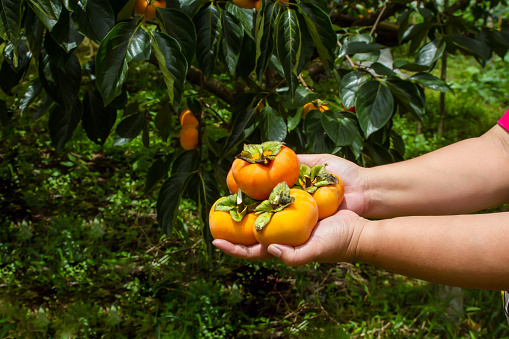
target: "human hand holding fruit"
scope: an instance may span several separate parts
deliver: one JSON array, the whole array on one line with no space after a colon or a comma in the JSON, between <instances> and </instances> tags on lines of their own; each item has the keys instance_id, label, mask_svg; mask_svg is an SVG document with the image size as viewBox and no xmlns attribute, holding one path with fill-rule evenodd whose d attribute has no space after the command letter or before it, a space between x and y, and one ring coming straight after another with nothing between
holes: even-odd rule
<instances>
[{"instance_id":1,"label":"human hand holding fruit","mask_svg":"<svg viewBox=\"0 0 509 339\"><path fill-rule=\"evenodd\" d=\"M327 172L338 175L343 183L345 195L338 212L329 217L322 220L317 223L308 241L302 245L295 247L279 244L274 244L267 247L259 243L251 246L240 245L221 239L214 240L213 244L227 254L239 258L253 260L260 260L272 258L274 254L281 253L281 260L287 264L294 266L301 265L311 261L332 262L351 260L355 255L355 251L351 249L356 246L357 236L361 231L364 224L367 220L359 217L357 213L362 213L365 209L364 190L366 186L366 177L362 168L354 163L336 156L327 154L319 155L297 155L299 162L310 167L317 165L327 164Z\"/></svg>"}]
</instances>

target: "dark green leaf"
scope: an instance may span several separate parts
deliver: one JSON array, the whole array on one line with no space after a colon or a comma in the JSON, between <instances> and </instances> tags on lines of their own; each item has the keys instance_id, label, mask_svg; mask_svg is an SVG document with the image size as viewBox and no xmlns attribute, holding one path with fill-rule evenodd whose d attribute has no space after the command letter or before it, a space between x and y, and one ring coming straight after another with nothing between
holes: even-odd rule
<instances>
[{"instance_id":1,"label":"dark green leaf","mask_svg":"<svg viewBox=\"0 0 509 339\"><path fill-rule=\"evenodd\" d=\"M28 0L32 8L39 18L42 23L47 27L50 32L53 28L57 23L59 19L60 15L63 8L61 0Z\"/></svg>"},{"instance_id":2,"label":"dark green leaf","mask_svg":"<svg viewBox=\"0 0 509 339\"><path fill-rule=\"evenodd\" d=\"M40 78L44 88L48 94L66 113L66 114L75 109L76 101L78 100L78 96L81 83L81 66L77 57L73 54L69 55L64 68L59 67L53 63L53 59L43 50L40 55L39 66L39 78Z\"/></svg>"},{"instance_id":3,"label":"dark green leaf","mask_svg":"<svg viewBox=\"0 0 509 339\"><path fill-rule=\"evenodd\" d=\"M371 81L364 84L359 88L356 101L356 111L360 125L367 139L367 137L384 126L390 119L393 113L394 105L393 97L389 89L382 82L376 81Z\"/></svg>"},{"instance_id":4,"label":"dark green leaf","mask_svg":"<svg viewBox=\"0 0 509 339\"><path fill-rule=\"evenodd\" d=\"M208 4L211 0L179 0L181 10L185 13L190 17L193 18L201 8L204 5Z\"/></svg>"},{"instance_id":5,"label":"dark green leaf","mask_svg":"<svg viewBox=\"0 0 509 339\"><path fill-rule=\"evenodd\" d=\"M175 111L179 111L179 108L183 92L184 83L186 78L188 67L186 59L180 50L178 42L172 37L165 33L155 31L151 31L152 41L151 43L166 85L168 89L168 93L174 109Z\"/></svg>"},{"instance_id":6,"label":"dark green leaf","mask_svg":"<svg viewBox=\"0 0 509 339\"><path fill-rule=\"evenodd\" d=\"M308 149L313 153L317 154L326 153L330 153L334 150L335 146L333 141L329 138L323 126L322 121L322 113L318 110L314 110L309 112L304 121L304 129L306 137Z\"/></svg>"},{"instance_id":7,"label":"dark green leaf","mask_svg":"<svg viewBox=\"0 0 509 339\"><path fill-rule=\"evenodd\" d=\"M158 111L154 120L155 125L157 129L162 140L166 142L173 128L172 123L170 105L163 105L159 111Z\"/></svg>"},{"instance_id":8,"label":"dark green leaf","mask_svg":"<svg viewBox=\"0 0 509 339\"><path fill-rule=\"evenodd\" d=\"M148 60L151 52L149 35L139 26L135 20L126 22L122 22L116 25L108 34L101 43L96 55L96 83L106 105L113 101L114 98L121 94L121 88L127 77L128 63L133 60Z\"/></svg>"},{"instance_id":9,"label":"dark green leaf","mask_svg":"<svg viewBox=\"0 0 509 339\"><path fill-rule=\"evenodd\" d=\"M362 85L370 80L370 76L366 73L353 71L346 74L341 80L339 91L339 96L344 106L348 108L349 107L355 106L356 97L359 89Z\"/></svg>"},{"instance_id":10,"label":"dark green leaf","mask_svg":"<svg viewBox=\"0 0 509 339\"><path fill-rule=\"evenodd\" d=\"M288 9L279 16L276 25L276 47L278 59L282 65L284 71L284 75L289 89L290 98L293 100L297 88L299 83L297 70L300 54L301 39L299 26L296 13L293 9Z\"/></svg>"},{"instance_id":11,"label":"dark green leaf","mask_svg":"<svg viewBox=\"0 0 509 339\"><path fill-rule=\"evenodd\" d=\"M430 42L423 46L419 51L415 59L415 64L427 66L432 67L435 62L441 57L445 49L445 44L441 41L436 40L431 42Z\"/></svg>"},{"instance_id":12,"label":"dark green leaf","mask_svg":"<svg viewBox=\"0 0 509 339\"><path fill-rule=\"evenodd\" d=\"M116 146L124 145L128 143L138 136L142 131L146 123L146 119L145 114L142 112L129 116L121 121L116 128L116 132L114 144Z\"/></svg>"},{"instance_id":13,"label":"dark green leaf","mask_svg":"<svg viewBox=\"0 0 509 339\"><path fill-rule=\"evenodd\" d=\"M430 67L426 65L420 65L413 63L411 63L406 60L400 59L398 59L393 62L393 68L396 69L400 69L409 71L414 72L420 72L429 70Z\"/></svg>"},{"instance_id":14,"label":"dark green leaf","mask_svg":"<svg viewBox=\"0 0 509 339\"><path fill-rule=\"evenodd\" d=\"M370 68L377 74L379 75L392 76L397 76L396 72L384 65L378 62L374 62L376 63L371 64Z\"/></svg>"},{"instance_id":15,"label":"dark green leaf","mask_svg":"<svg viewBox=\"0 0 509 339\"><path fill-rule=\"evenodd\" d=\"M192 175L190 172L182 172L171 175L163 184L159 192L156 206L157 220L159 225L168 236L170 236L177 217L178 210L183 193Z\"/></svg>"},{"instance_id":16,"label":"dark green leaf","mask_svg":"<svg viewBox=\"0 0 509 339\"><path fill-rule=\"evenodd\" d=\"M22 9L22 1L18 0L2 0L0 3L0 37L14 44L14 51L17 51L16 44L19 38L21 31ZM15 55L14 58L15 67L17 67L17 55Z\"/></svg>"},{"instance_id":17,"label":"dark green leaf","mask_svg":"<svg viewBox=\"0 0 509 339\"><path fill-rule=\"evenodd\" d=\"M418 73L407 79L411 81L415 81L424 86L434 90L446 93L446 92L453 93L453 91L449 85L444 81L433 75L428 73Z\"/></svg>"},{"instance_id":18,"label":"dark green leaf","mask_svg":"<svg viewBox=\"0 0 509 339\"><path fill-rule=\"evenodd\" d=\"M257 80L261 83L263 75L272 55L274 47L273 36L276 19L280 11L280 7L276 4L272 2L265 2L261 10L256 16L255 36L256 48L256 70Z\"/></svg>"},{"instance_id":19,"label":"dark green leaf","mask_svg":"<svg viewBox=\"0 0 509 339\"><path fill-rule=\"evenodd\" d=\"M183 152L174 160L171 171L172 175L179 173L187 173L196 171L198 169L200 153L196 150L192 150Z\"/></svg>"},{"instance_id":20,"label":"dark green leaf","mask_svg":"<svg viewBox=\"0 0 509 339\"><path fill-rule=\"evenodd\" d=\"M27 6L26 11L26 20L25 24L26 28L26 36L29 47L35 60L38 60L42 47L45 27L31 8Z\"/></svg>"},{"instance_id":21,"label":"dark green leaf","mask_svg":"<svg viewBox=\"0 0 509 339\"><path fill-rule=\"evenodd\" d=\"M165 33L177 40L187 61L188 65L192 64L197 42L197 37L194 24L190 17L178 10L165 8L161 8L155 13L162 22L162 28Z\"/></svg>"},{"instance_id":22,"label":"dark green leaf","mask_svg":"<svg viewBox=\"0 0 509 339\"><path fill-rule=\"evenodd\" d=\"M454 35L450 38L452 38L453 43L458 47L469 52L470 53L475 56L483 67L487 61L491 58L491 50L484 42L464 36L458 35Z\"/></svg>"},{"instance_id":23,"label":"dark green leaf","mask_svg":"<svg viewBox=\"0 0 509 339\"><path fill-rule=\"evenodd\" d=\"M7 106L5 101L1 100L0 101L0 122L5 126L8 124L9 120L9 118Z\"/></svg>"},{"instance_id":24,"label":"dark green leaf","mask_svg":"<svg viewBox=\"0 0 509 339\"><path fill-rule=\"evenodd\" d=\"M260 111L260 126L262 138L262 141L283 141L286 137L287 131L287 127L285 122L283 118L273 109L269 105Z\"/></svg>"},{"instance_id":25,"label":"dark green leaf","mask_svg":"<svg viewBox=\"0 0 509 339\"><path fill-rule=\"evenodd\" d=\"M212 2L210 5L202 8L196 15L193 20L197 34L196 57L201 70L205 76L205 77L210 78L214 71L214 66L217 54L218 45L221 29L220 11Z\"/></svg>"},{"instance_id":26,"label":"dark green leaf","mask_svg":"<svg viewBox=\"0 0 509 339\"><path fill-rule=\"evenodd\" d=\"M322 124L327 134L335 144L337 146L345 146L350 145L359 134L359 131L357 127L355 115L351 113L331 111L332 110L327 110L321 114Z\"/></svg>"},{"instance_id":27,"label":"dark green leaf","mask_svg":"<svg viewBox=\"0 0 509 339\"><path fill-rule=\"evenodd\" d=\"M387 80L387 84L391 92L396 99L399 104L412 113L420 120L424 117L425 109L424 105L425 105L424 99L421 95L420 91L414 83L410 81L396 78L392 78Z\"/></svg>"},{"instance_id":28,"label":"dark green leaf","mask_svg":"<svg viewBox=\"0 0 509 339\"><path fill-rule=\"evenodd\" d=\"M53 39L63 48L66 53L70 52L80 45L84 38L84 36L77 31L71 19L71 13L67 9L63 8L58 21L51 32Z\"/></svg>"},{"instance_id":29,"label":"dark green leaf","mask_svg":"<svg viewBox=\"0 0 509 339\"><path fill-rule=\"evenodd\" d=\"M364 144L366 152L373 161L375 166L376 165L382 165L389 164L394 162L392 157L389 151L378 144L370 142L367 142Z\"/></svg>"},{"instance_id":30,"label":"dark green leaf","mask_svg":"<svg viewBox=\"0 0 509 339\"><path fill-rule=\"evenodd\" d=\"M284 102L284 107L288 109L295 109L303 107L306 104L318 98L318 94L309 90L302 86L296 88L294 100L292 101L288 92L285 93Z\"/></svg>"},{"instance_id":31,"label":"dark green leaf","mask_svg":"<svg viewBox=\"0 0 509 339\"><path fill-rule=\"evenodd\" d=\"M384 46L376 43L368 43L360 41L355 41L344 44L340 49L340 51L338 57L339 58L345 57L346 55L350 55L358 53L363 53L374 52L378 51L383 48L384 48Z\"/></svg>"},{"instance_id":32,"label":"dark green leaf","mask_svg":"<svg viewBox=\"0 0 509 339\"><path fill-rule=\"evenodd\" d=\"M69 111L64 111L59 105L55 105L50 113L48 125L52 142L57 152L61 151L65 145L71 138L81 119L82 115L82 106L80 100L75 100L74 104Z\"/></svg>"},{"instance_id":33,"label":"dark green leaf","mask_svg":"<svg viewBox=\"0 0 509 339\"><path fill-rule=\"evenodd\" d=\"M23 114L28 107L32 104L42 91L43 87L41 82L39 78L33 81L33 82L28 88L23 97L21 98L20 103L20 113Z\"/></svg>"},{"instance_id":34,"label":"dark green leaf","mask_svg":"<svg viewBox=\"0 0 509 339\"><path fill-rule=\"evenodd\" d=\"M226 6L226 10L234 16L239 21L243 28L245 33L252 39L254 40L254 36L252 32L254 27L253 22L253 11L241 8L239 6L235 5L231 2L227 2Z\"/></svg>"},{"instance_id":35,"label":"dark green leaf","mask_svg":"<svg viewBox=\"0 0 509 339\"><path fill-rule=\"evenodd\" d=\"M222 20L222 41L221 39L222 50L224 58L224 62L227 67L228 73L232 76L234 75L240 55L244 33L244 29L238 20L230 12L223 11Z\"/></svg>"},{"instance_id":36,"label":"dark green leaf","mask_svg":"<svg viewBox=\"0 0 509 339\"><path fill-rule=\"evenodd\" d=\"M159 158L153 162L148 171L146 178L145 188L144 191L149 192L152 188L155 185L167 175L173 158L170 154L169 156L164 156Z\"/></svg>"},{"instance_id":37,"label":"dark green leaf","mask_svg":"<svg viewBox=\"0 0 509 339\"><path fill-rule=\"evenodd\" d=\"M401 136L397 133L392 130L391 129L390 136L392 143L392 147L402 156L404 155L405 151L405 144Z\"/></svg>"},{"instance_id":38,"label":"dark green leaf","mask_svg":"<svg viewBox=\"0 0 509 339\"><path fill-rule=\"evenodd\" d=\"M109 2L101 0L87 0L86 3L82 0L77 2L76 6L73 10L73 14L72 16L77 25L79 31L95 42L100 43L108 33L114 26L115 22L115 14Z\"/></svg>"},{"instance_id":39,"label":"dark green leaf","mask_svg":"<svg viewBox=\"0 0 509 339\"><path fill-rule=\"evenodd\" d=\"M32 121L34 121L38 119L44 115L54 106L54 102L49 95L46 95L42 102L32 117Z\"/></svg>"},{"instance_id":40,"label":"dark green leaf","mask_svg":"<svg viewBox=\"0 0 509 339\"><path fill-rule=\"evenodd\" d=\"M337 43L337 37L335 31L333 30L331 21L329 15L317 6L307 3L299 3L299 10L303 13L307 27L312 38L313 42L316 47L321 60L326 69L331 69L334 61L334 53Z\"/></svg>"},{"instance_id":41,"label":"dark green leaf","mask_svg":"<svg viewBox=\"0 0 509 339\"><path fill-rule=\"evenodd\" d=\"M234 103L232 115L232 130L221 153L220 159L224 159L235 146L248 137L250 127L257 122L256 109L250 109L254 99L254 95L250 94L245 94L245 95L238 97Z\"/></svg>"},{"instance_id":42,"label":"dark green leaf","mask_svg":"<svg viewBox=\"0 0 509 339\"><path fill-rule=\"evenodd\" d=\"M117 117L116 109L114 109L109 106L105 106L100 94L97 90L93 92L87 92L83 100L83 112L82 125L89 139L99 145L103 145L108 137Z\"/></svg>"}]
</instances>

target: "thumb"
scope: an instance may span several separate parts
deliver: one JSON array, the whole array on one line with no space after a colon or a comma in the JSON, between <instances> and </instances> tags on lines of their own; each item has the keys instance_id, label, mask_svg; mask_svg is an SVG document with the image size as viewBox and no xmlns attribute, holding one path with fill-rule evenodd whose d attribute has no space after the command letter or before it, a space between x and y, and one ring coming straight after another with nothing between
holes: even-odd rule
<instances>
[{"instance_id":1,"label":"thumb","mask_svg":"<svg viewBox=\"0 0 509 339\"><path fill-rule=\"evenodd\" d=\"M304 265L314 260L315 255L314 251L310 251L310 249L304 250L303 251L303 247L293 247L285 245L275 244L271 244L266 250L275 257L279 258L286 265L294 267Z\"/></svg>"}]
</instances>

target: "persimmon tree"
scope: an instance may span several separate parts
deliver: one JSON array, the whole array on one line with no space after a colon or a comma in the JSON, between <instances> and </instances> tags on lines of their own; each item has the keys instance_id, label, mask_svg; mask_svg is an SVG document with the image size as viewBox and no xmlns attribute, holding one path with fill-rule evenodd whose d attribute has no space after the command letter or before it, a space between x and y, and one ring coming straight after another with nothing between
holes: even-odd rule
<instances>
[{"instance_id":1,"label":"persimmon tree","mask_svg":"<svg viewBox=\"0 0 509 339\"><path fill-rule=\"evenodd\" d=\"M0 45L4 51L0 73L0 88L6 94L0 102L0 121L15 125L16 118L37 102L34 118L49 114L48 128L55 150L64 151L76 128L83 128L91 142L102 145L111 137L119 147L140 136L148 148L151 136L159 135L165 144L166 153L157 155L147 176L147 191L163 180L157 203L158 223L166 233L171 234L181 199L186 196L196 202L203 225L205 238L210 239L207 222L209 208L226 188L225 179L234 156L239 153L243 143L258 143L269 140L282 141L298 152L332 153L368 166L398 161L404 157L404 145L401 138L392 128L392 119L397 114L409 114L420 120L425 114L425 88L447 93L452 91L445 80L447 54L461 53L471 56L484 66L495 54L503 57L509 47L509 33L506 21L501 18L505 3L497 1L399 1L261 0L258 9L242 9L229 0L167 0L165 8L155 7L155 19L149 19L133 10L136 1L104 0L0 0ZM154 115L131 109L126 82L129 76L129 66L134 61L154 64L160 72L160 85L167 87L167 99L172 108L157 107ZM177 114L188 107L199 120L199 140L197 149L184 151L172 135L178 135L179 125L169 126L169 116ZM324 78L331 79L337 96L326 101L328 110L313 109L303 117L303 106L312 101L319 107L322 99L312 86ZM380 61L381 50L402 46L408 57L387 62ZM94 53L86 60L77 57L76 50L86 40L95 45ZM441 77L430 74L441 59ZM214 109L211 100L220 100L221 112ZM26 78L31 66L38 71L34 77ZM208 132L212 126L224 130L222 134ZM183 96L191 89L198 95ZM20 87L28 89L19 94Z\"/></svg>"}]
</instances>

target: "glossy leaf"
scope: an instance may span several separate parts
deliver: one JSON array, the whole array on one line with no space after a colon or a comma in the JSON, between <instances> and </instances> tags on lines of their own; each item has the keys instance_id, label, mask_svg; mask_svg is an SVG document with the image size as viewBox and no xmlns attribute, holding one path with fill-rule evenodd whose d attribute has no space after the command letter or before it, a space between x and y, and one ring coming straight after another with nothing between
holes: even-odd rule
<instances>
[{"instance_id":1,"label":"glossy leaf","mask_svg":"<svg viewBox=\"0 0 509 339\"><path fill-rule=\"evenodd\" d=\"M115 14L109 2L101 0L89 0L85 1L81 0L76 3L72 16L79 30L90 39L98 43L100 43L108 33L114 26L115 22Z\"/></svg>"},{"instance_id":2,"label":"glossy leaf","mask_svg":"<svg viewBox=\"0 0 509 339\"><path fill-rule=\"evenodd\" d=\"M154 120L155 125L157 129L162 140L165 142L167 141L171 131L173 128L172 122L171 115L170 105L163 105L158 111Z\"/></svg>"},{"instance_id":3,"label":"glossy leaf","mask_svg":"<svg viewBox=\"0 0 509 339\"><path fill-rule=\"evenodd\" d=\"M453 91L449 85L444 81L437 77L431 74L427 73L418 73L407 79L411 81L415 81L424 86L434 90L446 93L453 93Z\"/></svg>"},{"instance_id":4,"label":"glossy leaf","mask_svg":"<svg viewBox=\"0 0 509 339\"><path fill-rule=\"evenodd\" d=\"M423 46L419 51L415 59L415 64L428 66L432 67L435 62L441 57L445 49L445 43L437 40L430 42Z\"/></svg>"},{"instance_id":5,"label":"glossy leaf","mask_svg":"<svg viewBox=\"0 0 509 339\"><path fill-rule=\"evenodd\" d=\"M451 37L454 44L458 47L469 52L470 53L475 56L481 65L484 66L491 57L491 50L484 42L464 36L459 35L455 35Z\"/></svg>"},{"instance_id":6,"label":"glossy leaf","mask_svg":"<svg viewBox=\"0 0 509 339\"><path fill-rule=\"evenodd\" d=\"M53 62L53 58L44 50L40 55L39 66L39 76L45 90L52 99L67 113L74 109L75 103L78 97L81 84L81 66L79 60L74 54L68 55L64 65L60 67Z\"/></svg>"},{"instance_id":7,"label":"glossy leaf","mask_svg":"<svg viewBox=\"0 0 509 339\"><path fill-rule=\"evenodd\" d=\"M0 0L0 37L6 40L11 42L13 44L14 56L13 61L16 68L18 61L17 58L17 47L16 45L19 39L21 31L22 9L22 1L18 0Z\"/></svg>"},{"instance_id":8,"label":"glossy leaf","mask_svg":"<svg viewBox=\"0 0 509 339\"><path fill-rule=\"evenodd\" d=\"M60 15L59 19L57 23L53 28L51 34L54 40L63 48L66 53L70 52L78 46L80 45L84 38L84 36L76 30L72 21L71 20L71 13L67 9L63 8Z\"/></svg>"},{"instance_id":9,"label":"glossy leaf","mask_svg":"<svg viewBox=\"0 0 509 339\"><path fill-rule=\"evenodd\" d=\"M284 102L284 107L288 109L295 109L303 107L306 104L312 101L317 99L319 95L315 92L313 92L302 86L297 87L293 101L292 101L288 92L285 93Z\"/></svg>"},{"instance_id":10,"label":"glossy leaf","mask_svg":"<svg viewBox=\"0 0 509 339\"><path fill-rule=\"evenodd\" d=\"M58 21L63 8L61 0L27 0L30 4L32 8L39 18L41 22L45 25L48 30L51 31Z\"/></svg>"},{"instance_id":11,"label":"glossy leaf","mask_svg":"<svg viewBox=\"0 0 509 339\"><path fill-rule=\"evenodd\" d=\"M230 13L239 21L243 28L245 33L252 39L254 40L254 36L252 32L254 27L253 22L253 11L251 10L244 9L236 5L231 2L227 2L226 6L226 10Z\"/></svg>"},{"instance_id":12,"label":"glossy leaf","mask_svg":"<svg viewBox=\"0 0 509 339\"><path fill-rule=\"evenodd\" d=\"M157 219L159 225L168 236L171 236L172 230L177 218L177 214L181 199L192 174L191 172L181 172L173 174L165 181L160 189L156 205Z\"/></svg>"},{"instance_id":13,"label":"glossy leaf","mask_svg":"<svg viewBox=\"0 0 509 339\"><path fill-rule=\"evenodd\" d=\"M144 113L140 112L129 116L121 121L116 128L114 145L119 146L124 145L128 143L138 136L142 131L146 123L146 118Z\"/></svg>"},{"instance_id":14,"label":"glossy leaf","mask_svg":"<svg viewBox=\"0 0 509 339\"><path fill-rule=\"evenodd\" d=\"M359 131L356 122L355 114L343 112L338 112L330 110L327 110L321 114L322 124L326 133L329 136L336 146L345 146L349 145L353 142L355 138L359 136Z\"/></svg>"},{"instance_id":15,"label":"glossy leaf","mask_svg":"<svg viewBox=\"0 0 509 339\"><path fill-rule=\"evenodd\" d=\"M425 110L425 104L424 99L421 95L420 91L414 83L410 81L397 78L389 78L386 83L397 102L417 117L422 120L424 116Z\"/></svg>"},{"instance_id":16,"label":"glossy leaf","mask_svg":"<svg viewBox=\"0 0 509 339\"><path fill-rule=\"evenodd\" d=\"M224 159L230 152L230 151L249 135L251 126L257 122L256 109L251 108L255 96L251 94L245 94L245 95L238 97L233 106L232 119L232 130L221 153L220 159Z\"/></svg>"},{"instance_id":17,"label":"glossy leaf","mask_svg":"<svg viewBox=\"0 0 509 339\"><path fill-rule=\"evenodd\" d=\"M149 35L139 26L135 20L123 22L116 25L103 40L100 45L96 55L96 83L106 105L113 101L117 96L121 94L121 89L127 77L128 63L133 60L148 60L151 51Z\"/></svg>"},{"instance_id":18,"label":"glossy leaf","mask_svg":"<svg viewBox=\"0 0 509 339\"><path fill-rule=\"evenodd\" d=\"M381 81L371 81L364 84L359 88L356 101L356 111L361 128L364 133L366 138L376 131L383 127L390 119L393 113L394 105L394 99L389 89Z\"/></svg>"},{"instance_id":19,"label":"glossy leaf","mask_svg":"<svg viewBox=\"0 0 509 339\"><path fill-rule=\"evenodd\" d=\"M384 46L376 43L368 43L360 41L354 41L345 44L341 47L339 53L338 58L341 58L346 56L347 55L352 55L358 53L366 53L378 51L383 48L384 48Z\"/></svg>"},{"instance_id":20,"label":"glossy leaf","mask_svg":"<svg viewBox=\"0 0 509 339\"><path fill-rule=\"evenodd\" d=\"M148 171L146 178L145 187L144 191L149 192L154 186L168 174L173 158L172 154L167 156L164 156L157 159L153 162Z\"/></svg>"},{"instance_id":21,"label":"glossy leaf","mask_svg":"<svg viewBox=\"0 0 509 339\"><path fill-rule=\"evenodd\" d=\"M61 151L65 145L71 138L81 119L82 115L82 106L80 100L75 100L73 105L69 111L64 111L59 105L55 105L50 113L48 125L52 142L57 152Z\"/></svg>"},{"instance_id":22,"label":"glossy leaf","mask_svg":"<svg viewBox=\"0 0 509 339\"><path fill-rule=\"evenodd\" d=\"M180 46L181 50L187 61L188 65L192 64L197 42L197 37L194 24L190 17L181 11L175 9L161 8L156 13L156 14L162 23L162 28L163 32L176 39Z\"/></svg>"},{"instance_id":23,"label":"glossy leaf","mask_svg":"<svg viewBox=\"0 0 509 339\"><path fill-rule=\"evenodd\" d=\"M323 126L322 121L322 113L318 110L313 110L315 111L310 111L304 120L304 130L308 147L311 152L316 154L327 153L332 153L335 146L333 141L329 138Z\"/></svg>"},{"instance_id":24,"label":"glossy leaf","mask_svg":"<svg viewBox=\"0 0 509 339\"><path fill-rule=\"evenodd\" d=\"M234 75L237 65L241 51L243 37L244 35L244 30L242 26L235 16L228 12L223 11L222 20L222 38L221 42L222 52L224 58L224 62L227 67L228 73L232 76Z\"/></svg>"},{"instance_id":25,"label":"glossy leaf","mask_svg":"<svg viewBox=\"0 0 509 339\"><path fill-rule=\"evenodd\" d=\"M27 6L26 11L26 15L25 30L27 42L34 58L38 60L42 48L44 37L44 33L45 27L31 8Z\"/></svg>"},{"instance_id":26,"label":"glossy leaf","mask_svg":"<svg viewBox=\"0 0 509 339\"><path fill-rule=\"evenodd\" d=\"M321 60L326 68L330 69L334 60L334 53L337 43L337 37L335 31L333 30L331 21L329 15L317 6L309 3L300 3L298 7L305 19L305 22Z\"/></svg>"},{"instance_id":27,"label":"glossy leaf","mask_svg":"<svg viewBox=\"0 0 509 339\"><path fill-rule=\"evenodd\" d=\"M20 114L23 115L26 109L35 101L42 91L43 87L41 82L39 78L33 81L33 82L28 88L23 96L20 101Z\"/></svg>"},{"instance_id":28,"label":"glossy leaf","mask_svg":"<svg viewBox=\"0 0 509 339\"><path fill-rule=\"evenodd\" d=\"M272 2L265 2L256 16L255 32L256 52L256 72L257 80L261 83L263 75L272 55L274 48L274 43L273 38L276 19L280 11L280 7L276 4Z\"/></svg>"},{"instance_id":29,"label":"glossy leaf","mask_svg":"<svg viewBox=\"0 0 509 339\"><path fill-rule=\"evenodd\" d=\"M186 77L188 66L185 56L181 53L179 43L173 38L165 33L155 31L151 31L151 43L162 73L164 81L167 87L170 100L175 111L178 112L184 89L184 84Z\"/></svg>"},{"instance_id":30,"label":"glossy leaf","mask_svg":"<svg viewBox=\"0 0 509 339\"><path fill-rule=\"evenodd\" d=\"M89 139L99 145L103 145L108 137L117 117L116 109L114 109L109 106L105 106L99 91L87 92L83 99L83 110L82 125Z\"/></svg>"},{"instance_id":31,"label":"glossy leaf","mask_svg":"<svg viewBox=\"0 0 509 339\"><path fill-rule=\"evenodd\" d=\"M202 8L196 15L193 20L196 30L197 35L196 56L199 66L205 77L210 78L214 71L215 62L217 54L218 45L221 29L220 13L218 8L212 3L210 5Z\"/></svg>"},{"instance_id":32,"label":"glossy leaf","mask_svg":"<svg viewBox=\"0 0 509 339\"><path fill-rule=\"evenodd\" d=\"M365 73L353 71L346 74L341 80L339 91L339 96L342 102L345 107L350 107L355 106L356 96L358 91L362 84L366 83L370 80L370 76Z\"/></svg>"},{"instance_id":33,"label":"glossy leaf","mask_svg":"<svg viewBox=\"0 0 509 339\"><path fill-rule=\"evenodd\" d=\"M389 151L380 145L375 143L370 142L366 142L364 145L364 149L369 156L373 161L375 166L376 165L383 165L393 163L394 161Z\"/></svg>"},{"instance_id":34,"label":"glossy leaf","mask_svg":"<svg viewBox=\"0 0 509 339\"><path fill-rule=\"evenodd\" d=\"M289 88L289 93L292 100L295 96L295 92L299 83L297 69L300 55L301 35L296 13L293 9L288 9L280 15L276 23L276 48L278 59L282 65L286 82Z\"/></svg>"},{"instance_id":35,"label":"glossy leaf","mask_svg":"<svg viewBox=\"0 0 509 339\"><path fill-rule=\"evenodd\" d=\"M287 132L287 128L286 124L284 120L274 109L269 106L267 106L261 110L260 115L260 126L262 138L262 141L284 141L286 137Z\"/></svg>"}]
</instances>

